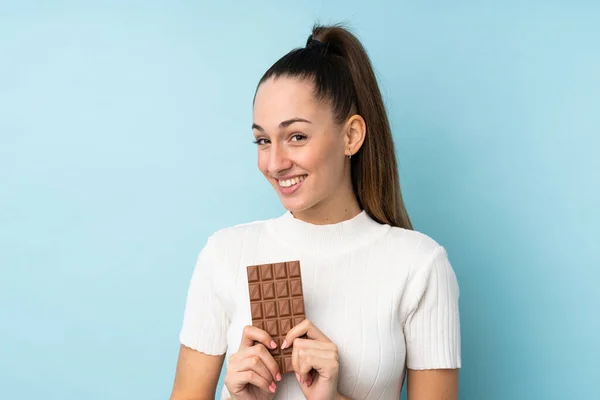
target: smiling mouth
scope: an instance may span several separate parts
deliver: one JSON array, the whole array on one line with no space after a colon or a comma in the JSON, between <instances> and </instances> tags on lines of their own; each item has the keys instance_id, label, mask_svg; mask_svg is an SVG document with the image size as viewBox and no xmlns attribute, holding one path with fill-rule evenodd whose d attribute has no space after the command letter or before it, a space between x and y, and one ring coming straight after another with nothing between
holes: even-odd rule
<instances>
[{"instance_id":1,"label":"smiling mouth","mask_svg":"<svg viewBox=\"0 0 600 400\"><path fill-rule=\"evenodd\" d=\"M294 186L299 183L303 181L306 177L308 175L302 175L291 179L283 180L277 180L280 187L287 188Z\"/></svg>"}]
</instances>

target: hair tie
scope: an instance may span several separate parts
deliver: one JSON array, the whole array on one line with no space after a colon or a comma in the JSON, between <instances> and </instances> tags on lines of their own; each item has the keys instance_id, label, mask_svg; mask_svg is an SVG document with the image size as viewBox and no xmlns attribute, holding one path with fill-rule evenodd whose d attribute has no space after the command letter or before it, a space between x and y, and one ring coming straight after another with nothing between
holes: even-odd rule
<instances>
[{"instance_id":1,"label":"hair tie","mask_svg":"<svg viewBox=\"0 0 600 400\"><path fill-rule=\"evenodd\" d=\"M323 42L316 39L313 39L313 37L311 34L307 42L306 48L311 48L322 47L327 46L327 44Z\"/></svg>"}]
</instances>

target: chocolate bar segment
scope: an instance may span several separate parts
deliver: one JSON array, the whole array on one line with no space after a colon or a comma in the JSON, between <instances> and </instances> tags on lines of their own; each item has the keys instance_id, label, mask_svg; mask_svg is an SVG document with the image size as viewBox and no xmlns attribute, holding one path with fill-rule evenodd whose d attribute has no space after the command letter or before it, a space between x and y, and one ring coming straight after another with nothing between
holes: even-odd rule
<instances>
[{"instance_id":1,"label":"chocolate bar segment","mask_svg":"<svg viewBox=\"0 0 600 400\"><path fill-rule=\"evenodd\" d=\"M291 360L292 348L280 349L286 335L290 329L304 320L305 316L300 264L299 260L289 262L248 266L247 271L250 299L250 306L253 325L268 332L277 344L277 349L268 349L278 364L281 373L293 372Z\"/></svg>"}]
</instances>

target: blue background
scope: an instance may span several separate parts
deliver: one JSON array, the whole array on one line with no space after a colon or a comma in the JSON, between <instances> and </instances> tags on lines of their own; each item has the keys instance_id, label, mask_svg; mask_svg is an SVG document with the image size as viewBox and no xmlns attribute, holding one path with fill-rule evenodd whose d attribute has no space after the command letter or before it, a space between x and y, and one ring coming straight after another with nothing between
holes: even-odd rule
<instances>
[{"instance_id":1,"label":"blue background","mask_svg":"<svg viewBox=\"0 0 600 400\"><path fill-rule=\"evenodd\" d=\"M347 22L368 49L383 89L397 145L403 193L415 227L445 245L460 282L463 353L460 399L600 399L600 264L599 260L600 192L600 3L596 1L374 1L336 1L300 3L276 1L234 2L151 1L90 3L57 1L0 1L0 393L1 399L168 399L174 373L185 294L195 259L209 234L221 227L279 215L283 211L275 194L257 171L251 131L251 103L257 81L275 60L294 47L303 45L313 23Z\"/></svg>"}]
</instances>

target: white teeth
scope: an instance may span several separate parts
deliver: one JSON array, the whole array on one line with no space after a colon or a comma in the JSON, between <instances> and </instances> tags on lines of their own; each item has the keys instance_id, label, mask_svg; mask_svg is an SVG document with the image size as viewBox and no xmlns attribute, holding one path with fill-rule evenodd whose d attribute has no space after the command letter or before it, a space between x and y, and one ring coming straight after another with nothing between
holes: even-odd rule
<instances>
[{"instance_id":1,"label":"white teeth","mask_svg":"<svg viewBox=\"0 0 600 400\"><path fill-rule=\"evenodd\" d=\"M279 185L286 188L294 185L304 180L304 176L300 177L296 177L292 179L284 180L279 180Z\"/></svg>"}]
</instances>

